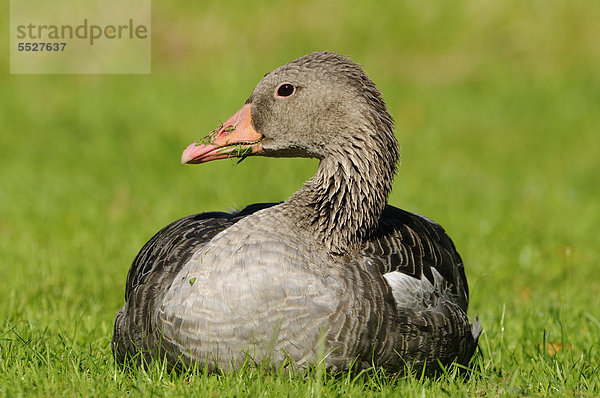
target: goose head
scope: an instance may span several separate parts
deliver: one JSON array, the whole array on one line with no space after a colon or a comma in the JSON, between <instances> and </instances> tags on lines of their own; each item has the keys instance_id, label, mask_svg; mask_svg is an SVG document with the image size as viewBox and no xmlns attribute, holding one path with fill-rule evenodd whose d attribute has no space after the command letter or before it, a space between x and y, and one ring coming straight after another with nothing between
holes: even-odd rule
<instances>
[{"instance_id":1,"label":"goose head","mask_svg":"<svg viewBox=\"0 0 600 398\"><path fill-rule=\"evenodd\" d=\"M324 159L335 155L347 156L357 151L368 150L375 153L375 157L384 157L386 162L395 164L397 156L397 146L393 131L393 122L379 91L358 65L347 58L332 52L321 51L309 54L294 60L268 73L257 85L243 107L218 128L206 137L188 146L181 156L181 163L202 163L214 160L233 157L244 158L248 156L301 157Z\"/></svg>"},{"instance_id":2,"label":"goose head","mask_svg":"<svg viewBox=\"0 0 600 398\"><path fill-rule=\"evenodd\" d=\"M286 209L285 217L301 231L308 231L333 254L342 254L358 248L363 240L374 232L387 201L396 167L398 149L393 130L393 122L379 91L358 65L347 58L331 52L315 52L296 59L269 73L260 81L243 107L220 127L202 140L188 146L182 154L182 163L202 163L218 159L237 157L243 159L248 156L304 157L321 159L317 172L281 206Z\"/></svg>"}]
</instances>

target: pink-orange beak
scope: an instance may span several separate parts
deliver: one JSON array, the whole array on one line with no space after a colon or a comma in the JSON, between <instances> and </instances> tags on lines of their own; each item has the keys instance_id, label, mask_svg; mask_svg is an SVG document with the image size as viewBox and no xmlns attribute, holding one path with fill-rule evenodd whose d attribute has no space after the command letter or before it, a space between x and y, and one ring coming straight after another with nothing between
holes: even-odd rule
<instances>
[{"instance_id":1,"label":"pink-orange beak","mask_svg":"<svg viewBox=\"0 0 600 398\"><path fill-rule=\"evenodd\" d=\"M181 158L181 164L191 164L208 162L214 160L235 157L244 157L261 151L262 147L260 141L263 136L254 129L251 120L251 104L246 104L237 112L226 121L219 129L214 131L205 138L190 145L183 151Z\"/></svg>"}]
</instances>

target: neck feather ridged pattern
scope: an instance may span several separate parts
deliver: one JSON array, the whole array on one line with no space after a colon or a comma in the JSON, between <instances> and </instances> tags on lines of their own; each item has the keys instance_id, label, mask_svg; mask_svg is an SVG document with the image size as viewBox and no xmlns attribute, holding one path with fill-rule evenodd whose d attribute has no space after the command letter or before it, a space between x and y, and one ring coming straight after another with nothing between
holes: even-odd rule
<instances>
[{"instance_id":1,"label":"neck feather ridged pattern","mask_svg":"<svg viewBox=\"0 0 600 398\"><path fill-rule=\"evenodd\" d=\"M364 98L371 106L359 106L364 111L360 122L346 128L351 129L348 140L330 149L322 159L315 175L285 203L295 208L296 222L304 226L307 231L313 231L318 238L326 244L332 254L343 254L358 248L363 240L369 238L376 228L390 192L398 158L398 146L393 131L393 121L378 91L371 83L369 90L363 92Z\"/></svg>"}]
</instances>

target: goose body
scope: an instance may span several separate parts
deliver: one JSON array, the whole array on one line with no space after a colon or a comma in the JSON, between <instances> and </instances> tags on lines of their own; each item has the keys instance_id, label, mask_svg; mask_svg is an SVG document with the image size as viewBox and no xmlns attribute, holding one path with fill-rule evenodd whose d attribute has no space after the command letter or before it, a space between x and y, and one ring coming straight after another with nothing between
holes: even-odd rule
<instances>
[{"instance_id":1,"label":"goose body","mask_svg":"<svg viewBox=\"0 0 600 398\"><path fill-rule=\"evenodd\" d=\"M116 316L112 347L118 362L141 355L147 360L164 356L172 366L197 362L209 369L239 367L248 356L257 361L267 360L276 366L290 360L299 368L310 366L323 354L328 369L364 368L376 364L397 372L408 365L418 370L456 361L466 364L473 354L480 331L478 320L471 326L467 317L468 289L461 258L444 230L430 219L386 205L398 156L392 121L379 92L357 64L332 52L316 52L297 59L265 75L241 110L201 142L190 145L182 155L182 163L199 163L234 156L301 156L321 159L317 173L288 200L278 204L255 204L235 213L204 213L185 217L163 228L142 249L131 266L126 283L126 302Z\"/></svg>"}]
</instances>

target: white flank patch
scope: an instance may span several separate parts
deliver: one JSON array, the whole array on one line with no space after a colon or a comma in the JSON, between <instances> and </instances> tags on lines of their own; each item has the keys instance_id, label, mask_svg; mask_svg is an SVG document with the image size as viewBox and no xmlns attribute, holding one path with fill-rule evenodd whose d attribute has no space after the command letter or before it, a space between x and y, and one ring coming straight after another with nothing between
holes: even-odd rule
<instances>
[{"instance_id":1,"label":"white flank patch","mask_svg":"<svg viewBox=\"0 0 600 398\"><path fill-rule=\"evenodd\" d=\"M391 287L393 296L398 308L407 307L419 310L434 306L440 297L449 298L450 292L448 291L447 284L441 275L435 268L431 268L434 278L434 285L424 276L418 279L397 271L385 273L383 276Z\"/></svg>"}]
</instances>

